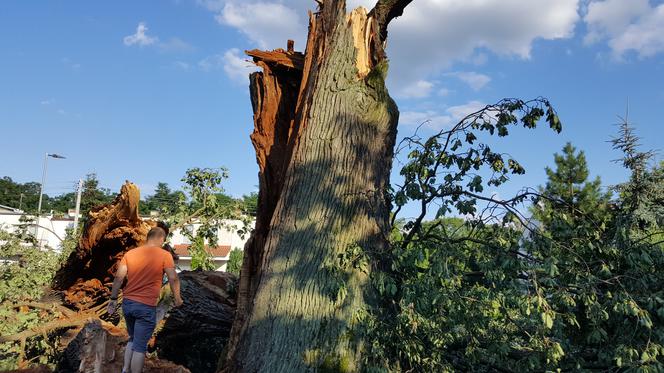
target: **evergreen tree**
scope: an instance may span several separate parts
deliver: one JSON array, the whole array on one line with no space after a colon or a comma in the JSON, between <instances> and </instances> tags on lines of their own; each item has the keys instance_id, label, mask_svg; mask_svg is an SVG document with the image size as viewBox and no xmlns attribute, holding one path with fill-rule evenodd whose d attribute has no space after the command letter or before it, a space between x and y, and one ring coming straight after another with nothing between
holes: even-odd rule
<instances>
[{"instance_id":1,"label":"evergreen tree","mask_svg":"<svg viewBox=\"0 0 664 373\"><path fill-rule=\"evenodd\" d=\"M151 211L156 211L162 214L168 214L172 213L177 203L181 197L184 198L183 192L179 191L172 191L166 182L159 182L153 195L149 196L145 199L145 203L141 204L141 213L147 214Z\"/></svg>"},{"instance_id":2,"label":"evergreen tree","mask_svg":"<svg viewBox=\"0 0 664 373\"><path fill-rule=\"evenodd\" d=\"M621 197L621 213L619 223L626 230L647 230L657 225L663 225L664 221L664 162L649 171L648 164L654 154L652 151L643 152L639 150L639 138L632 127L625 119L620 127L618 136L612 140L614 149L622 151L624 156L620 161L624 167L631 171L630 180L615 187Z\"/></svg>"},{"instance_id":3,"label":"evergreen tree","mask_svg":"<svg viewBox=\"0 0 664 373\"><path fill-rule=\"evenodd\" d=\"M99 185L99 181L95 173L89 173L83 183L83 188L81 196L81 212L82 216L87 216L87 213L93 208L111 202L115 196L108 189L100 188Z\"/></svg>"},{"instance_id":4,"label":"evergreen tree","mask_svg":"<svg viewBox=\"0 0 664 373\"><path fill-rule=\"evenodd\" d=\"M587 229L586 223L594 224L603 222L608 216L608 208L611 195L601 191L601 181L599 177L589 182L589 173L584 152L578 151L569 141L564 147L561 154L554 154L555 170L547 166L546 171L548 180L545 186L540 188L541 197L537 200L532 209L533 215L542 225L543 230L553 238L558 240L573 237L578 229Z\"/></svg>"}]
</instances>

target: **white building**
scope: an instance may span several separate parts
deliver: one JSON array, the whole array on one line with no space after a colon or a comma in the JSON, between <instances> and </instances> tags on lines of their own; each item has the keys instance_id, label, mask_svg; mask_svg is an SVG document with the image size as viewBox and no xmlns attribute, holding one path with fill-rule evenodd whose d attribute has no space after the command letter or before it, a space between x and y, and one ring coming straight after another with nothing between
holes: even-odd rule
<instances>
[{"instance_id":1,"label":"white building","mask_svg":"<svg viewBox=\"0 0 664 373\"><path fill-rule=\"evenodd\" d=\"M67 215L61 216L46 215L41 217L36 221L21 221L21 217L35 220L33 215L26 215L23 211L6 206L0 205L0 229L10 232L14 232L27 225L29 230L33 233L42 248L61 252L61 242L65 239L67 229L74 228L74 210L70 211ZM248 239L248 234L243 237L236 232L242 227L242 222L238 220L222 220L218 232L217 247L207 249L212 255L217 270L225 272L231 249L242 249ZM191 241L179 230L175 230L169 240L179 257L178 266L179 270L189 270L191 266L191 256L188 251ZM200 225L195 223L183 228L195 233ZM146 220L154 219L154 217L142 217Z\"/></svg>"},{"instance_id":2,"label":"white building","mask_svg":"<svg viewBox=\"0 0 664 373\"><path fill-rule=\"evenodd\" d=\"M0 205L0 214L5 213L23 213L23 211L19 209L3 205Z\"/></svg>"},{"instance_id":3,"label":"white building","mask_svg":"<svg viewBox=\"0 0 664 373\"><path fill-rule=\"evenodd\" d=\"M0 228L9 232L15 232L22 228L27 227L28 231L34 235L42 248L50 249L60 253L61 247L61 242L65 237L67 228L73 228L74 222L74 218L73 213L63 216L43 216L38 219L32 215L26 215L23 211L0 205Z\"/></svg>"},{"instance_id":4,"label":"white building","mask_svg":"<svg viewBox=\"0 0 664 373\"><path fill-rule=\"evenodd\" d=\"M207 247L208 251L211 255L217 271L226 271L227 264L230 258L230 252L236 249L243 250L245 244L249 238L249 234L244 235L244 237L237 233L242 227L243 223L239 220L222 220L218 229L217 236L217 247ZM191 256L188 250L192 242L183 234L182 230L179 229L174 231L169 241L179 258L177 265L178 270L191 270ZM182 228L194 234L200 225L195 223L186 226Z\"/></svg>"}]
</instances>

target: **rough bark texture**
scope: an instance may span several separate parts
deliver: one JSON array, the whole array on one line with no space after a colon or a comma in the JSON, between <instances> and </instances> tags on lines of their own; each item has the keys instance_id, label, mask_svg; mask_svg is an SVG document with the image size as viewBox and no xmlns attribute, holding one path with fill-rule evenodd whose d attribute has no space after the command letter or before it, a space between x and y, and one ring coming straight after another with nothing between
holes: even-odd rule
<instances>
[{"instance_id":1,"label":"rough bark texture","mask_svg":"<svg viewBox=\"0 0 664 373\"><path fill-rule=\"evenodd\" d=\"M180 272L182 298L186 301L183 306L171 310L162 324L158 326L159 331L156 336L155 346L159 357L184 366L197 373L215 372L217 365L216 363L228 339L235 311L235 293L237 285L237 278L230 273L211 271L200 271L190 272Z\"/></svg>"},{"instance_id":2,"label":"rough bark texture","mask_svg":"<svg viewBox=\"0 0 664 373\"><path fill-rule=\"evenodd\" d=\"M141 220L138 214L138 206L140 199L140 191L136 185L126 182L122 187L120 193L112 203L94 208L90 212L81 238L75 251L71 253L66 262L58 271L54 278L53 289L63 292L65 305L80 310L86 309L94 306L105 300L110 294L110 287L118 261L126 251L143 243L150 228L157 224L153 222L146 222Z\"/></svg>"},{"instance_id":3,"label":"rough bark texture","mask_svg":"<svg viewBox=\"0 0 664 373\"><path fill-rule=\"evenodd\" d=\"M360 368L361 341L351 339L353 316L371 300L371 292L367 283L367 273L351 266L339 268L337 259L351 248L360 247L365 254L374 255L385 249L388 227L389 205L385 197L392 160L398 112L384 85L386 66L377 38L379 25L360 8L347 15L344 1L326 1L318 13L311 15L308 41L303 64L289 63L289 51L247 52L264 71L251 76L251 94L254 111L255 130L252 136L260 169L259 207L256 230L246 247L238 294L238 309L226 358L222 363L226 371L264 372L303 372L325 369L352 371Z\"/></svg>"}]
</instances>

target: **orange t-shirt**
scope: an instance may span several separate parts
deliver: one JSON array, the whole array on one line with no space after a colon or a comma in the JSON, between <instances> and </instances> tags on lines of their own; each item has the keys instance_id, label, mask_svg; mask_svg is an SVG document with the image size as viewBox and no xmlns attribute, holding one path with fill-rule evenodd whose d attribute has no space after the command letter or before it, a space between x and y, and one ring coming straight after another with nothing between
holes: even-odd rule
<instances>
[{"instance_id":1,"label":"orange t-shirt","mask_svg":"<svg viewBox=\"0 0 664 373\"><path fill-rule=\"evenodd\" d=\"M171 254L160 247L154 246L141 246L128 251L122 258L120 263L126 265L128 270L127 275L127 283L123 290L123 297L141 303L152 306L156 306L160 292L164 271L167 268L174 268L174 263Z\"/></svg>"}]
</instances>

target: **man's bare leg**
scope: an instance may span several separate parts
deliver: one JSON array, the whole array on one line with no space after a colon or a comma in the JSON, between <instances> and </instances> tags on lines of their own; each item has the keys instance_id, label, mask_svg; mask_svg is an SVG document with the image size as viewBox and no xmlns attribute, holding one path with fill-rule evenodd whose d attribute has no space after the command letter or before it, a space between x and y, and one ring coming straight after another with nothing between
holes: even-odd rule
<instances>
[{"instance_id":1,"label":"man's bare leg","mask_svg":"<svg viewBox=\"0 0 664 373\"><path fill-rule=\"evenodd\" d=\"M133 344L132 342L128 342L125 349L124 356L123 373L129 373L130 371L130 364L132 359L133 349Z\"/></svg>"},{"instance_id":2,"label":"man's bare leg","mask_svg":"<svg viewBox=\"0 0 664 373\"><path fill-rule=\"evenodd\" d=\"M134 351L131 358L131 373L141 373L143 368L145 357L145 353L142 353Z\"/></svg>"}]
</instances>

